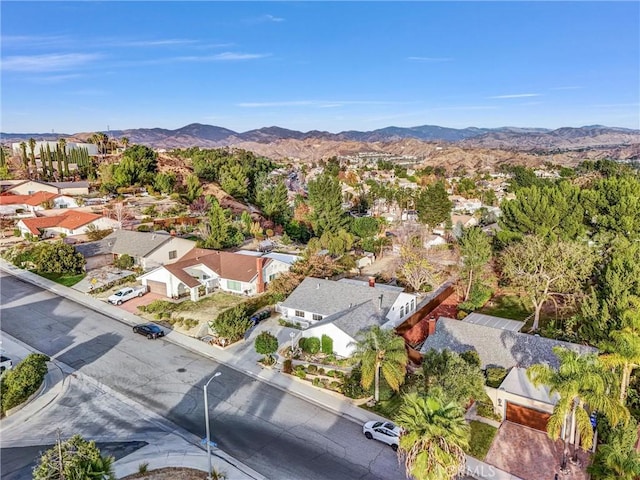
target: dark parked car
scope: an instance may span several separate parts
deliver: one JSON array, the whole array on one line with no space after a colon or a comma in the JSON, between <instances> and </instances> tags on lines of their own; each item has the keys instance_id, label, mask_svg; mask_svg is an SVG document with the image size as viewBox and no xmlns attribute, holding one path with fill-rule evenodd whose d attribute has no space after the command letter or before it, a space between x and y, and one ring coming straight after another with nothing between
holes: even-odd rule
<instances>
[{"instance_id":1,"label":"dark parked car","mask_svg":"<svg viewBox=\"0 0 640 480\"><path fill-rule=\"evenodd\" d=\"M271 315L271 311L267 309L256 313L250 318L250 322L254 325L256 325L262 321L270 317Z\"/></svg>"},{"instance_id":2,"label":"dark parked car","mask_svg":"<svg viewBox=\"0 0 640 480\"><path fill-rule=\"evenodd\" d=\"M159 337L164 337L164 332L161 328L156 325L150 324L143 324L141 325L137 325L133 327L133 332L138 334L145 335L149 339L155 339Z\"/></svg>"}]
</instances>

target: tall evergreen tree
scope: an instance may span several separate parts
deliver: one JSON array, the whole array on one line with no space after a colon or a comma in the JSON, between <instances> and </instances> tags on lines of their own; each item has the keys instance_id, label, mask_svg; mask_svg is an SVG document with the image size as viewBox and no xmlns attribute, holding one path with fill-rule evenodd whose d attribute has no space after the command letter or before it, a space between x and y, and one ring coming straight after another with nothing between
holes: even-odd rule
<instances>
[{"instance_id":1,"label":"tall evergreen tree","mask_svg":"<svg viewBox=\"0 0 640 480\"><path fill-rule=\"evenodd\" d=\"M31 166L33 176L37 176L38 170L37 172L37 167L35 153L36 140L34 138L30 138L28 142L30 150L30 154Z\"/></svg>"},{"instance_id":2,"label":"tall evergreen tree","mask_svg":"<svg viewBox=\"0 0 640 480\"><path fill-rule=\"evenodd\" d=\"M331 175L323 174L308 184L309 192L308 200L312 210L310 217L312 227L316 236L320 237L326 230L336 233L340 230L347 227L348 220L342 207L342 193L339 181Z\"/></svg>"},{"instance_id":3,"label":"tall evergreen tree","mask_svg":"<svg viewBox=\"0 0 640 480\"><path fill-rule=\"evenodd\" d=\"M27 174L29 173L29 166L27 152L26 147L27 149L27 145L24 141L20 143L20 145L22 156L23 165Z\"/></svg>"},{"instance_id":4,"label":"tall evergreen tree","mask_svg":"<svg viewBox=\"0 0 640 480\"><path fill-rule=\"evenodd\" d=\"M431 228L433 228L442 223L447 221L450 217L452 208L452 203L449 199L443 181L438 181L425 188L417 195L416 202L416 207L418 214L419 221Z\"/></svg>"},{"instance_id":5,"label":"tall evergreen tree","mask_svg":"<svg viewBox=\"0 0 640 480\"><path fill-rule=\"evenodd\" d=\"M473 227L464 230L462 237L459 240L460 251L462 258L462 273L467 277L464 300L467 301L473 284L479 281L479 275L491 258L491 243L489 237L478 227Z\"/></svg>"}]
</instances>

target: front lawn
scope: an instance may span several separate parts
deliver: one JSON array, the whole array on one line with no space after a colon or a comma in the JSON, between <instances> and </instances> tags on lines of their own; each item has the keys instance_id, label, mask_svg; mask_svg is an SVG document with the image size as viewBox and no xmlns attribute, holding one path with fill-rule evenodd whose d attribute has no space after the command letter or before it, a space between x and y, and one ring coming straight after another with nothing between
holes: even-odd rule
<instances>
[{"instance_id":1,"label":"front lawn","mask_svg":"<svg viewBox=\"0 0 640 480\"><path fill-rule=\"evenodd\" d=\"M86 273L74 274L64 274L45 272L34 272L41 276L57 283L65 286L70 287L76 284L82 280L86 275Z\"/></svg>"},{"instance_id":2,"label":"front lawn","mask_svg":"<svg viewBox=\"0 0 640 480\"><path fill-rule=\"evenodd\" d=\"M497 428L482 422L476 421L470 421L470 438L469 447L466 452L468 454L480 460L484 460L488 452L494 438L497 432Z\"/></svg>"}]
</instances>

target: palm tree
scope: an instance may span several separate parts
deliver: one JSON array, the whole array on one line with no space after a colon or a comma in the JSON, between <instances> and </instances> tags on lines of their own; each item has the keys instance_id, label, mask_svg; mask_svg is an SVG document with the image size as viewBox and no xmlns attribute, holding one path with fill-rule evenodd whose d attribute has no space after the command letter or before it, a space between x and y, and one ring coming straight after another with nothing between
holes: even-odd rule
<instances>
[{"instance_id":1,"label":"palm tree","mask_svg":"<svg viewBox=\"0 0 640 480\"><path fill-rule=\"evenodd\" d=\"M626 427L614 429L609 434L609 438L606 444L599 447L594 457L592 465L587 469L593 480L635 480L640 477L640 454L636 451L635 446L637 439L637 422L631 420Z\"/></svg>"},{"instance_id":2,"label":"palm tree","mask_svg":"<svg viewBox=\"0 0 640 480\"><path fill-rule=\"evenodd\" d=\"M124 149L126 150L129 143L129 138L125 136L124 136L120 138L120 141Z\"/></svg>"},{"instance_id":3,"label":"palm tree","mask_svg":"<svg viewBox=\"0 0 640 480\"><path fill-rule=\"evenodd\" d=\"M370 329L359 333L355 344L356 350L353 357L361 361L362 377L361 381L363 388L368 389L375 380L374 400L378 403L379 397L380 372L387 383L394 391L398 391L405 378L408 357L403 338L396 335L393 330L382 329L379 325L375 325Z\"/></svg>"},{"instance_id":4,"label":"palm tree","mask_svg":"<svg viewBox=\"0 0 640 480\"><path fill-rule=\"evenodd\" d=\"M465 421L463 409L456 403L452 402L446 404L436 397L419 397L415 392L406 396L397 416L396 423L403 428L399 443L399 455L404 461L407 477L411 477L417 480L443 480L456 478L465 462L465 456L464 449L468 448L470 433L469 426Z\"/></svg>"},{"instance_id":5,"label":"palm tree","mask_svg":"<svg viewBox=\"0 0 640 480\"><path fill-rule=\"evenodd\" d=\"M612 341L604 347L612 353L602 355L600 358L604 365L608 366L620 371L621 381L619 402L625 405L627 397L627 393L631 375L634 369L640 366L640 298L634 296L631 301L632 307L625 311L622 315L622 320L623 326L622 330L613 331L610 335Z\"/></svg>"},{"instance_id":6,"label":"palm tree","mask_svg":"<svg viewBox=\"0 0 640 480\"><path fill-rule=\"evenodd\" d=\"M607 418L613 427L623 421L627 422L629 418L629 411L615 399L611 392L612 386L615 382L611 374L599 360L596 354L580 354L562 347L554 347L553 351L560 361L559 367L554 369L545 364L532 365L526 372L534 386L546 385L550 388L549 395L558 394L559 398L547 425L547 432L550 439L557 440L562 434L565 445L563 456L563 467L565 462L567 438L573 439L574 457L577 457L578 446L581 440L583 450L589 450L593 444L593 428L591 424L590 413L596 411Z\"/></svg>"}]
</instances>

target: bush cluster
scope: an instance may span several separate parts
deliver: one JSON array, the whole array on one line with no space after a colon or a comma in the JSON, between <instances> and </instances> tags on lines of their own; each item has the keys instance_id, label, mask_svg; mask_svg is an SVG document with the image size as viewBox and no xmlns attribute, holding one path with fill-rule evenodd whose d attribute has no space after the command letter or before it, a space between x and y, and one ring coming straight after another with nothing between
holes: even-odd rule
<instances>
[{"instance_id":1,"label":"bush cluster","mask_svg":"<svg viewBox=\"0 0 640 480\"><path fill-rule=\"evenodd\" d=\"M499 388L500 385L505 378L507 374L507 370L502 367L487 367L485 372L486 378L486 382L487 386L494 388Z\"/></svg>"},{"instance_id":2,"label":"bush cluster","mask_svg":"<svg viewBox=\"0 0 640 480\"><path fill-rule=\"evenodd\" d=\"M469 299L466 301L459 304L458 308L466 312L471 312L476 310L480 308L491 298L492 294L492 289L480 283L475 283L472 287L470 291Z\"/></svg>"},{"instance_id":3,"label":"bush cluster","mask_svg":"<svg viewBox=\"0 0 640 480\"><path fill-rule=\"evenodd\" d=\"M3 417L6 411L19 405L26 401L30 395L36 392L42 383L48 370L46 362L50 360L48 356L41 354L30 354L13 369L0 376L1 411Z\"/></svg>"},{"instance_id":4,"label":"bush cluster","mask_svg":"<svg viewBox=\"0 0 640 480\"><path fill-rule=\"evenodd\" d=\"M324 333L321 338L321 349L322 353L329 355L333 354L333 339Z\"/></svg>"}]
</instances>

